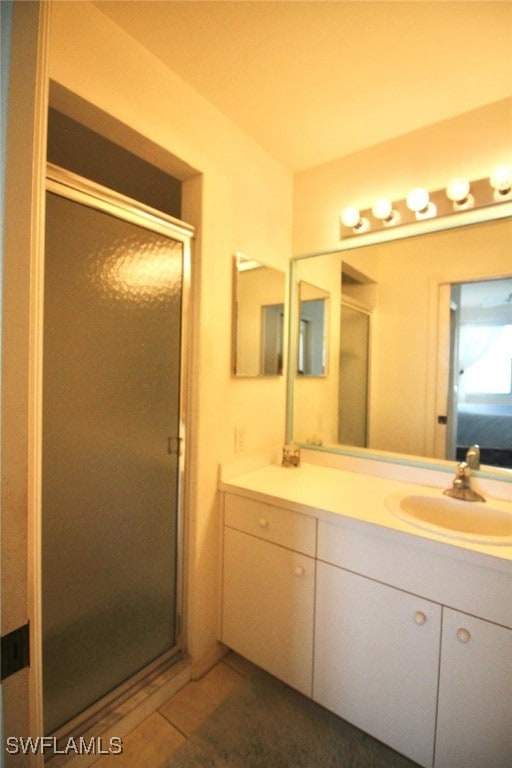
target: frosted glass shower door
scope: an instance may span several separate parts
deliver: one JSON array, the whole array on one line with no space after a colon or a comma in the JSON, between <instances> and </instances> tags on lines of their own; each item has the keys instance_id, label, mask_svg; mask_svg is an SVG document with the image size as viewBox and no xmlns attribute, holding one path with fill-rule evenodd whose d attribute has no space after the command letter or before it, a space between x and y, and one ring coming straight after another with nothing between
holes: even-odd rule
<instances>
[{"instance_id":1,"label":"frosted glass shower door","mask_svg":"<svg viewBox=\"0 0 512 768\"><path fill-rule=\"evenodd\" d=\"M180 374L184 241L175 240L112 213L48 192L45 270L43 377L43 490L42 551L43 681L45 733L51 733L167 651L177 647L176 606L177 597L180 459L177 454L180 432Z\"/></svg>"}]
</instances>

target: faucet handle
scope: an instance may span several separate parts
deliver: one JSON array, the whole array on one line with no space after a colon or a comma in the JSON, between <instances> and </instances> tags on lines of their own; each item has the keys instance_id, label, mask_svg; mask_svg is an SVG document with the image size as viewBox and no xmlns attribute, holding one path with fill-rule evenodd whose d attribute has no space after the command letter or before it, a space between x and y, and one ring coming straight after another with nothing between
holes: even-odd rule
<instances>
[{"instance_id":1,"label":"faucet handle","mask_svg":"<svg viewBox=\"0 0 512 768\"><path fill-rule=\"evenodd\" d=\"M463 461L459 462L456 466L456 477L469 477L470 475L470 467L467 462Z\"/></svg>"},{"instance_id":2,"label":"faucet handle","mask_svg":"<svg viewBox=\"0 0 512 768\"><path fill-rule=\"evenodd\" d=\"M485 502L485 498L471 488L471 469L464 460L456 465L455 476L452 483L452 487L442 492L446 495L466 501L476 501Z\"/></svg>"}]
</instances>

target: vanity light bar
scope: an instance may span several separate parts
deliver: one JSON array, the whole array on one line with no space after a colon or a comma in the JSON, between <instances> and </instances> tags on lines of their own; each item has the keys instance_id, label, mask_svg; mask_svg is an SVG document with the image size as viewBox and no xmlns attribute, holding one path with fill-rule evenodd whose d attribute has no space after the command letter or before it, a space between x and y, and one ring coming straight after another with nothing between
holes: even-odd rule
<instances>
[{"instance_id":1,"label":"vanity light bar","mask_svg":"<svg viewBox=\"0 0 512 768\"><path fill-rule=\"evenodd\" d=\"M446 188L430 192L423 188L415 188L410 191L405 199L393 202L387 198L378 198L371 209L360 210L353 206L346 207L340 215L340 238L344 239L357 236L367 232L412 223L424 219L453 215L472 208L476 209L512 201L512 165L498 167L490 177L470 182L462 177L452 179Z\"/></svg>"}]
</instances>

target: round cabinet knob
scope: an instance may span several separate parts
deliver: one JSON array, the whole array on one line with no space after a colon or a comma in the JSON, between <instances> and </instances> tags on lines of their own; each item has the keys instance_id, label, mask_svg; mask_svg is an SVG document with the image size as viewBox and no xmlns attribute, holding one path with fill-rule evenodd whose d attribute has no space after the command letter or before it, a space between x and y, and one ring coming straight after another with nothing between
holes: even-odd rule
<instances>
[{"instance_id":1,"label":"round cabinet knob","mask_svg":"<svg viewBox=\"0 0 512 768\"><path fill-rule=\"evenodd\" d=\"M469 631L465 628L459 628L457 632L457 639L462 643L468 643L471 638L471 635Z\"/></svg>"},{"instance_id":2,"label":"round cabinet knob","mask_svg":"<svg viewBox=\"0 0 512 768\"><path fill-rule=\"evenodd\" d=\"M265 528L268 527L268 520L267 520L264 518L260 518L258 522L258 524L261 528Z\"/></svg>"},{"instance_id":3,"label":"round cabinet knob","mask_svg":"<svg viewBox=\"0 0 512 768\"><path fill-rule=\"evenodd\" d=\"M427 620L427 617L425 613L421 611L417 611L414 615L414 621L416 624L420 626L425 624Z\"/></svg>"},{"instance_id":4,"label":"round cabinet knob","mask_svg":"<svg viewBox=\"0 0 512 768\"><path fill-rule=\"evenodd\" d=\"M294 572L296 576L303 576L305 573L305 568L301 566L297 566L296 568L295 566Z\"/></svg>"}]
</instances>

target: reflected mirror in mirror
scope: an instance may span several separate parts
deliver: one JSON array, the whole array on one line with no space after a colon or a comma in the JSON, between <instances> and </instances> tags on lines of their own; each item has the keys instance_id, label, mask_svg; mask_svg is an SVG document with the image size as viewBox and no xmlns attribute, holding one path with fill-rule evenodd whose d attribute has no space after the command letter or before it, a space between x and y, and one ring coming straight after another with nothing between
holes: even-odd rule
<instances>
[{"instance_id":1,"label":"reflected mirror in mirror","mask_svg":"<svg viewBox=\"0 0 512 768\"><path fill-rule=\"evenodd\" d=\"M286 285L285 273L237 253L234 258L233 336L233 369L236 376L246 377L273 376L283 375L284 315L284 305Z\"/></svg>"},{"instance_id":2,"label":"reflected mirror in mirror","mask_svg":"<svg viewBox=\"0 0 512 768\"><path fill-rule=\"evenodd\" d=\"M512 468L512 296L512 219L505 218L409 237L292 260L292 281L303 280L330 290L328 375L308 382L294 376L288 437L300 443L320 443L327 449L347 451L364 448L363 454L396 460L461 460L471 444L479 444L483 468L492 472L494 467ZM368 328L355 330L361 314L367 318Z\"/></svg>"},{"instance_id":3,"label":"reflected mirror in mirror","mask_svg":"<svg viewBox=\"0 0 512 768\"><path fill-rule=\"evenodd\" d=\"M324 376L326 372L328 302L329 292L303 281L299 281L299 305L300 309L298 335L297 368L298 374L304 376Z\"/></svg>"}]
</instances>

